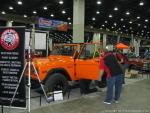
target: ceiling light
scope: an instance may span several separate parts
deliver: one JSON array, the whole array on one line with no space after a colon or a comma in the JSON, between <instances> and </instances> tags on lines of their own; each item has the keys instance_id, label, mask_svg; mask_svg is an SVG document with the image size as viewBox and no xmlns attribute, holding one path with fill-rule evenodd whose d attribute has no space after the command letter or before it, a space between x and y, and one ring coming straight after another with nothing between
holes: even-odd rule
<instances>
[{"instance_id":1,"label":"ceiling light","mask_svg":"<svg viewBox=\"0 0 150 113\"><path fill-rule=\"evenodd\" d=\"M118 7L115 7L114 10L117 11L118 9Z\"/></svg>"},{"instance_id":2,"label":"ceiling light","mask_svg":"<svg viewBox=\"0 0 150 113\"><path fill-rule=\"evenodd\" d=\"M109 14L109 18L112 18L112 16L113 15Z\"/></svg>"},{"instance_id":3,"label":"ceiling light","mask_svg":"<svg viewBox=\"0 0 150 113\"><path fill-rule=\"evenodd\" d=\"M117 23L114 23L114 26L117 26Z\"/></svg>"},{"instance_id":4,"label":"ceiling light","mask_svg":"<svg viewBox=\"0 0 150 113\"><path fill-rule=\"evenodd\" d=\"M131 24L132 24L132 21L128 22Z\"/></svg>"},{"instance_id":5,"label":"ceiling light","mask_svg":"<svg viewBox=\"0 0 150 113\"><path fill-rule=\"evenodd\" d=\"M96 14L100 14L100 12L98 11L96 11Z\"/></svg>"},{"instance_id":6,"label":"ceiling light","mask_svg":"<svg viewBox=\"0 0 150 113\"><path fill-rule=\"evenodd\" d=\"M125 24L123 27L125 28Z\"/></svg>"},{"instance_id":7,"label":"ceiling light","mask_svg":"<svg viewBox=\"0 0 150 113\"><path fill-rule=\"evenodd\" d=\"M62 14L65 14L67 12L64 10L63 9Z\"/></svg>"},{"instance_id":8,"label":"ceiling light","mask_svg":"<svg viewBox=\"0 0 150 113\"><path fill-rule=\"evenodd\" d=\"M102 2L101 1L97 1L97 3L99 6Z\"/></svg>"},{"instance_id":9,"label":"ceiling light","mask_svg":"<svg viewBox=\"0 0 150 113\"><path fill-rule=\"evenodd\" d=\"M69 26L70 25L73 23L69 22Z\"/></svg>"},{"instance_id":10,"label":"ceiling light","mask_svg":"<svg viewBox=\"0 0 150 113\"><path fill-rule=\"evenodd\" d=\"M126 15L130 15L130 12L128 11L127 10Z\"/></svg>"},{"instance_id":11,"label":"ceiling light","mask_svg":"<svg viewBox=\"0 0 150 113\"><path fill-rule=\"evenodd\" d=\"M42 8L45 10L49 9L45 6Z\"/></svg>"},{"instance_id":12,"label":"ceiling light","mask_svg":"<svg viewBox=\"0 0 150 113\"><path fill-rule=\"evenodd\" d=\"M112 25L112 30L114 28Z\"/></svg>"},{"instance_id":13,"label":"ceiling light","mask_svg":"<svg viewBox=\"0 0 150 113\"><path fill-rule=\"evenodd\" d=\"M94 17L91 19L94 21L97 19Z\"/></svg>"},{"instance_id":14,"label":"ceiling light","mask_svg":"<svg viewBox=\"0 0 150 113\"><path fill-rule=\"evenodd\" d=\"M59 2L59 4L63 4L64 2L61 0Z\"/></svg>"},{"instance_id":15,"label":"ceiling light","mask_svg":"<svg viewBox=\"0 0 150 113\"><path fill-rule=\"evenodd\" d=\"M139 5L142 6L144 5L144 2L142 1L140 1Z\"/></svg>"},{"instance_id":16,"label":"ceiling light","mask_svg":"<svg viewBox=\"0 0 150 113\"><path fill-rule=\"evenodd\" d=\"M138 19L140 19L139 15L137 18Z\"/></svg>"},{"instance_id":17,"label":"ceiling light","mask_svg":"<svg viewBox=\"0 0 150 113\"><path fill-rule=\"evenodd\" d=\"M133 27L128 28L131 30L132 28Z\"/></svg>"},{"instance_id":18,"label":"ceiling light","mask_svg":"<svg viewBox=\"0 0 150 113\"><path fill-rule=\"evenodd\" d=\"M148 22L148 19L145 19L145 22Z\"/></svg>"},{"instance_id":19,"label":"ceiling light","mask_svg":"<svg viewBox=\"0 0 150 113\"><path fill-rule=\"evenodd\" d=\"M141 24L138 24L138 26L141 26Z\"/></svg>"},{"instance_id":20,"label":"ceiling light","mask_svg":"<svg viewBox=\"0 0 150 113\"><path fill-rule=\"evenodd\" d=\"M33 14L37 14L37 12L35 11L33 11Z\"/></svg>"},{"instance_id":21,"label":"ceiling light","mask_svg":"<svg viewBox=\"0 0 150 113\"><path fill-rule=\"evenodd\" d=\"M124 19L122 18L119 20L124 21Z\"/></svg>"},{"instance_id":22,"label":"ceiling light","mask_svg":"<svg viewBox=\"0 0 150 113\"><path fill-rule=\"evenodd\" d=\"M104 23L102 26L105 27Z\"/></svg>"},{"instance_id":23,"label":"ceiling light","mask_svg":"<svg viewBox=\"0 0 150 113\"><path fill-rule=\"evenodd\" d=\"M17 3L18 5L22 5L22 1L18 1Z\"/></svg>"},{"instance_id":24,"label":"ceiling light","mask_svg":"<svg viewBox=\"0 0 150 113\"><path fill-rule=\"evenodd\" d=\"M105 21L105 23L108 23L108 21Z\"/></svg>"},{"instance_id":25,"label":"ceiling light","mask_svg":"<svg viewBox=\"0 0 150 113\"><path fill-rule=\"evenodd\" d=\"M6 14L6 12L4 11L0 12L3 14Z\"/></svg>"},{"instance_id":26,"label":"ceiling light","mask_svg":"<svg viewBox=\"0 0 150 113\"><path fill-rule=\"evenodd\" d=\"M144 28L147 28L147 26L144 26Z\"/></svg>"},{"instance_id":27,"label":"ceiling light","mask_svg":"<svg viewBox=\"0 0 150 113\"><path fill-rule=\"evenodd\" d=\"M93 29L93 26L90 26L91 29Z\"/></svg>"},{"instance_id":28,"label":"ceiling light","mask_svg":"<svg viewBox=\"0 0 150 113\"><path fill-rule=\"evenodd\" d=\"M66 19L71 20L71 18L69 17Z\"/></svg>"},{"instance_id":29,"label":"ceiling light","mask_svg":"<svg viewBox=\"0 0 150 113\"><path fill-rule=\"evenodd\" d=\"M25 18L27 18L27 15L24 15Z\"/></svg>"},{"instance_id":30,"label":"ceiling light","mask_svg":"<svg viewBox=\"0 0 150 113\"><path fill-rule=\"evenodd\" d=\"M15 9L11 6L8 8L11 10Z\"/></svg>"},{"instance_id":31,"label":"ceiling light","mask_svg":"<svg viewBox=\"0 0 150 113\"><path fill-rule=\"evenodd\" d=\"M54 17L54 14L49 15L52 17Z\"/></svg>"}]
</instances>

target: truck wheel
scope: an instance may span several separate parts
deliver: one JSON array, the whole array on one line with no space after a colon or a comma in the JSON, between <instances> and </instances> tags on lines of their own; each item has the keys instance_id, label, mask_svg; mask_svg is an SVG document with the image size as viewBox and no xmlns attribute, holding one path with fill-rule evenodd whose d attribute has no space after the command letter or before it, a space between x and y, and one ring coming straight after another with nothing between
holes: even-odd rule
<instances>
[{"instance_id":1,"label":"truck wheel","mask_svg":"<svg viewBox=\"0 0 150 113\"><path fill-rule=\"evenodd\" d=\"M52 94L51 93L54 91L57 91L62 90L64 95L66 94L64 93L66 93L68 88L68 84L67 80L63 74L59 73L55 73L51 75L50 75L46 81L45 84L45 90L48 96Z\"/></svg>"}]
</instances>

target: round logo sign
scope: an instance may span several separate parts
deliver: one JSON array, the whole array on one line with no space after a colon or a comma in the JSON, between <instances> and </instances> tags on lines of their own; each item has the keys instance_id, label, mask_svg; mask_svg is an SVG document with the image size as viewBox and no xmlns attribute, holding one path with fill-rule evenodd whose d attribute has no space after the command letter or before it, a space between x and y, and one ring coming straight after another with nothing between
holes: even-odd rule
<instances>
[{"instance_id":1,"label":"round logo sign","mask_svg":"<svg viewBox=\"0 0 150 113\"><path fill-rule=\"evenodd\" d=\"M15 30L11 29L6 29L2 34L0 40L1 45L4 49L9 50L13 50L18 47L19 43L19 36L17 32Z\"/></svg>"}]
</instances>

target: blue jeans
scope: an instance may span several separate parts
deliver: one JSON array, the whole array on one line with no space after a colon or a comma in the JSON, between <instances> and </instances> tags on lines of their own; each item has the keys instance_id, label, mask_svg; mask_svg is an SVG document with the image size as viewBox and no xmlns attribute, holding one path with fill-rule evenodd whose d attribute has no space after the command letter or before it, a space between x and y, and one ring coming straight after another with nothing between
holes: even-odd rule
<instances>
[{"instance_id":1,"label":"blue jeans","mask_svg":"<svg viewBox=\"0 0 150 113\"><path fill-rule=\"evenodd\" d=\"M113 88L115 85L115 93L114 100L118 100L119 99L122 87L122 83L123 77L122 79L123 75L121 74L119 75L117 75L110 78L107 78L107 88L105 101L107 102L111 102L113 99Z\"/></svg>"}]
</instances>

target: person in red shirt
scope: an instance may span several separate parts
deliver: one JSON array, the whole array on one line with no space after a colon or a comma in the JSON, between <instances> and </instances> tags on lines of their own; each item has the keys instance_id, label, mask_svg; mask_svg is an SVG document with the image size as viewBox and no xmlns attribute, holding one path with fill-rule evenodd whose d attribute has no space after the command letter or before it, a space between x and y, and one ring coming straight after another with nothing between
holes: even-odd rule
<instances>
[{"instance_id":1,"label":"person in red shirt","mask_svg":"<svg viewBox=\"0 0 150 113\"><path fill-rule=\"evenodd\" d=\"M111 104L113 100L113 87L115 87L115 94L114 99L117 104L120 97L122 85L122 77L123 77L122 75L123 73L121 68L114 54L105 49L103 52L103 57L100 58L100 74L101 76L104 72L105 70L107 77L107 86L106 97L104 103L107 104Z\"/></svg>"}]
</instances>

